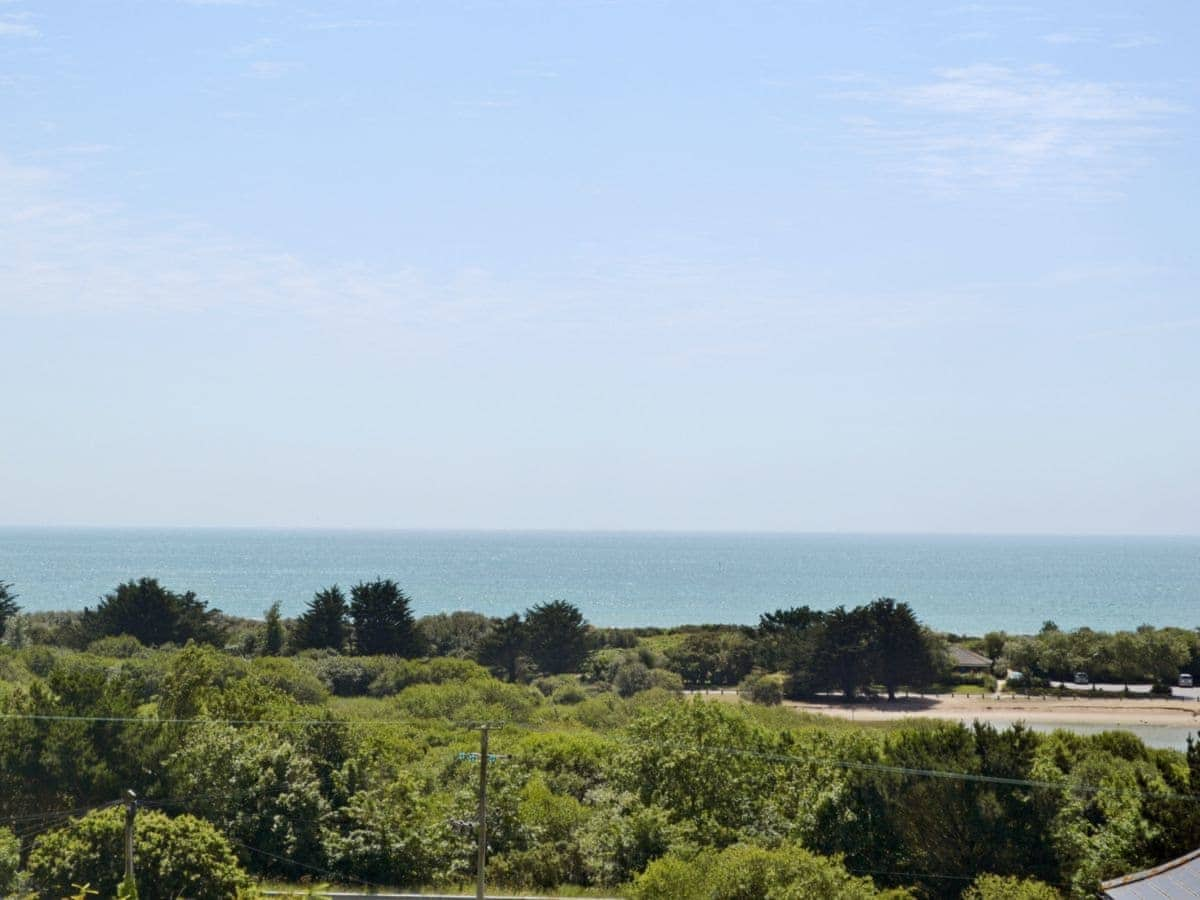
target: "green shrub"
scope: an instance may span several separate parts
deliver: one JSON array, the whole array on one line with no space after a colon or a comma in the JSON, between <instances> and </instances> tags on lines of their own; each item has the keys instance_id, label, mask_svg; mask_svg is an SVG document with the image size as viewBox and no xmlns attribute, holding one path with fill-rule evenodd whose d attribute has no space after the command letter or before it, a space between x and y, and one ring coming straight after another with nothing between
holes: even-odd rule
<instances>
[{"instance_id":1,"label":"green shrub","mask_svg":"<svg viewBox=\"0 0 1200 900\"><path fill-rule=\"evenodd\" d=\"M628 661L622 662L617 668L611 680L614 689L621 697L628 697L645 690L653 686L650 671L641 661L635 659Z\"/></svg>"},{"instance_id":2,"label":"green shrub","mask_svg":"<svg viewBox=\"0 0 1200 900\"><path fill-rule=\"evenodd\" d=\"M1042 882L1031 879L1020 879L1016 877L987 874L978 877L962 895L962 900L1060 900L1061 895L1052 887Z\"/></svg>"},{"instance_id":3,"label":"green shrub","mask_svg":"<svg viewBox=\"0 0 1200 900\"><path fill-rule=\"evenodd\" d=\"M738 689L740 695L751 702L766 706L772 706L781 705L783 698L783 687L779 679L770 675L758 674L752 674L742 681Z\"/></svg>"},{"instance_id":4,"label":"green shrub","mask_svg":"<svg viewBox=\"0 0 1200 900\"><path fill-rule=\"evenodd\" d=\"M554 694L551 698L552 702L557 705L573 705L578 704L587 699L587 692L584 687L576 683L562 685Z\"/></svg>"},{"instance_id":5,"label":"green shrub","mask_svg":"<svg viewBox=\"0 0 1200 900\"><path fill-rule=\"evenodd\" d=\"M16 890L20 857L20 842L10 829L0 827L0 896L7 896Z\"/></svg>"},{"instance_id":6,"label":"green shrub","mask_svg":"<svg viewBox=\"0 0 1200 900\"><path fill-rule=\"evenodd\" d=\"M331 656L327 656L316 661L314 669L316 675L334 695L341 697L363 696L383 668L383 660L374 658Z\"/></svg>"},{"instance_id":7,"label":"green shrub","mask_svg":"<svg viewBox=\"0 0 1200 900\"><path fill-rule=\"evenodd\" d=\"M199 900L225 900L249 885L248 879L239 866L227 840L209 824L186 814L173 819L158 811L140 811L136 819L135 834L139 894L149 897L190 897ZM31 885L43 896L60 897L73 894L72 885L88 884L103 897L116 896L123 874L125 810L115 806L89 814L63 828L49 832L35 840L27 865Z\"/></svg>"},{"instance_id":8,"label":"green shrub","mask_svg":"<svg viewBox=\"0 0 1200 900\"><path fill-rule=\"evenodd\" d=\"M637 900L757 900L762 897L777 900L800 900L819 897L825 900L863 900L879 896L870 878L853 876L845 870L840 859L816 855L795 844L786 844L774 849L738 843L719 852L706 850L689 859L670 855L652 862L633 884L632 896Z\"/></svg>"},{"instance_id":9,"label":"green shrub","mask_svg":"<svg viewBox=\"0 0 1200 900\"><path fill-rule=\"evenodd\" d=\"M490 678L488 670L471 660L448 657L426 660L412 660L389 658L382 662L378 674L367 689L371 696L384 697L396 695L411 685L431 684L462 683Z\"/></svg>"},{"instance_id":10,"label":"green shrub","mask_svg":"<svg viewBox=\"0 0 1200 900\"><path fill-rule=\"evenodd\" d=\"M313 705L324 703L328 696L324 683L303 664L293 659L275 656L266 656L253 660L250 666L250 674L254 679L267 686L290 696L302 704Z\"/></svg>"},{"instance_id":11,"label":"green shrub","mask_svg":"<svg viewBox=\"0 0 1200 900\"><path fill-rule=\"evenodd\" d=\"M146 647L133 635L106 636L88 644L87 651L92 654L104 657L125 659L146 654Z\"/></svg>"}]
</instances>

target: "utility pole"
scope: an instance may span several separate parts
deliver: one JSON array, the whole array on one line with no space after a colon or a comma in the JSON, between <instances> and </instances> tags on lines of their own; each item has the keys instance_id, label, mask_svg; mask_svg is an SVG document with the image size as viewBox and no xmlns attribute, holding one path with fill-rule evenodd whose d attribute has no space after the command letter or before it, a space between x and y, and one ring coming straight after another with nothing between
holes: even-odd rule
<instances>
[{"instance_id":1,"label":"utility pole","mask_svg":"<svg viewBox=\"0 0 1200 900\"><path fill-rule=\"evenodd\" d=\"M485 871L487 847L486 804L489 727L486 723L481 728L479 808L478 809L478 832L477 885L476 900L485 900Z\"/></svg>"},{"instance_id":2,"label":"utility pole","mask_svg":"<svg viewBox=\"0 0 1200 900\"><path fill-rule=\"evenodd\" d=\"M125 848L125 879L132 881L134 877L134 823L137 805L137 796L133 790L127 790L124 802L125 808L125 824L124 828Z\"/></svg>"}]
</instances>

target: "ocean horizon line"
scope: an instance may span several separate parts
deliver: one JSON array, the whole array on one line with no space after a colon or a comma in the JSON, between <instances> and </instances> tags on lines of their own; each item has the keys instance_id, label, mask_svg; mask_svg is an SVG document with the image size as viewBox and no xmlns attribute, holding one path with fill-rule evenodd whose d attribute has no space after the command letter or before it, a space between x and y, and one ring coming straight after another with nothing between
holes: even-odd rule
<instances>
[{"instance_id":1,"label":"ocean horizon line","mask_svg":"<svg viewBox=\"0 0 1200 900\"><path fill-rule=\"evenodd\" d=\"M1037 539L1081 539L1154 540L1163 539L1200 540L1200 533L1161 532L947 531L888 531L753 529L593 528L537 527L321 525L159 524L85 524L63 523L37 524L0 524L0 531L53 531L66 532L97 531L126 532L166 531L175 532L234 532L384 534L465 535L519 535L642 536L786 537L829 538L915 538L919 539L964 538Z\"/></svg>"}]
</instances>

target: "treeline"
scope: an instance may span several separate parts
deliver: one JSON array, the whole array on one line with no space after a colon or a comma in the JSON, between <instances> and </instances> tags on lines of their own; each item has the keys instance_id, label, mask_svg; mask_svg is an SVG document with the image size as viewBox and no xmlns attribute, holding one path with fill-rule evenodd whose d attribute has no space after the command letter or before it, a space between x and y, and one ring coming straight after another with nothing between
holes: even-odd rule
<instances>
[{"instance_id":1,"label":"treeline","mask_svg":"<svg viewBox=\"0 0 1200 900\"><path fill-rule=\"evenodd\" d=\"M992 632L972 643L978 651L996 660L996 668L1017 670L1032 682L1055 680L1070 681L1076 672L1085 672L1092 681L1115 683L1151 683L1165 690L1176 681L1182 671L1200 676L1200 630L1170 627L1160 628L1144 625L1132 631L1100 632L1085 627L1069 631L1061 630L1053 621L1047 621L1036 636L1011 636L1001 632Z\"/></svg>"},{"instance_id":2,"label":"treeline","mask_svg":"<svg viewBox=\"0 0 1200 900\"><path fill-rule=\"evenodd\" d=\"M666 670L690 687L746 685L763 701L835 691L849 698L876 685L891 698L901 686L919 688L947 675L946 643L919 624L909 605L886 598L849 610L841 606L826 613L803 607L763 614L758 628L721 627L690 629L662 636L664 640L639 639L633 631L590 628L577 607L562 600L538 604L523 613L495 619L464 611L415 619L410 598L393 579L379 579L354 585L347 596L337 585L318 591L295 621L283 620L277 603L267 610L262 625L230 622L190 592L173 592L149 577L119 585L96 606L76 616L63 616L51 627L34 628L17 618L7 642L18 647L29 640L83 649L106 637L132 637L145 646L182 645L191 640L227 647L247 655L279 655L310 651L328 651L365 656L454 656L476 660L510 682L587 671L594 679L618 684L626 695L664 680L654 670ZM641 641L641 653L628 652Z\"/></svg>"}]
</instances>

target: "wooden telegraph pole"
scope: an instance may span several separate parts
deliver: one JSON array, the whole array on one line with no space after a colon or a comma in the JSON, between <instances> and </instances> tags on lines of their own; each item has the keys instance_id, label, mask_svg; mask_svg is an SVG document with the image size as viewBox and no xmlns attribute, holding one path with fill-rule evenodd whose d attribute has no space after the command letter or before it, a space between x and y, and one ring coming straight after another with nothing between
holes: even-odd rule
<instances>
[{"instance_id":1,"label":"wooden telegraph pole","mask_svg":"<svg viewBox=\"0 0 1200 900\"><path fill-rule=\"evenodd\" d=\"M487 848L486 804L489 726L484 723L481 728L479 808L478 809L478 829L477 886L476 896L477 900L485 900L485 872Z\"/></svg>"},{"instance_id":2,"label":"wooden telegraph pole","mask_svg":"<svg viewBox=\"0 0 1200 900\"><path fill-rule=\"evenodd\" d=\"M125 846L125 871L124 876L127 881L133 881L134 877L134 825L137 803L137 797L134 791L127 790L124 802L125 810L124 840Z\"/></svg>"}]
</instances>

